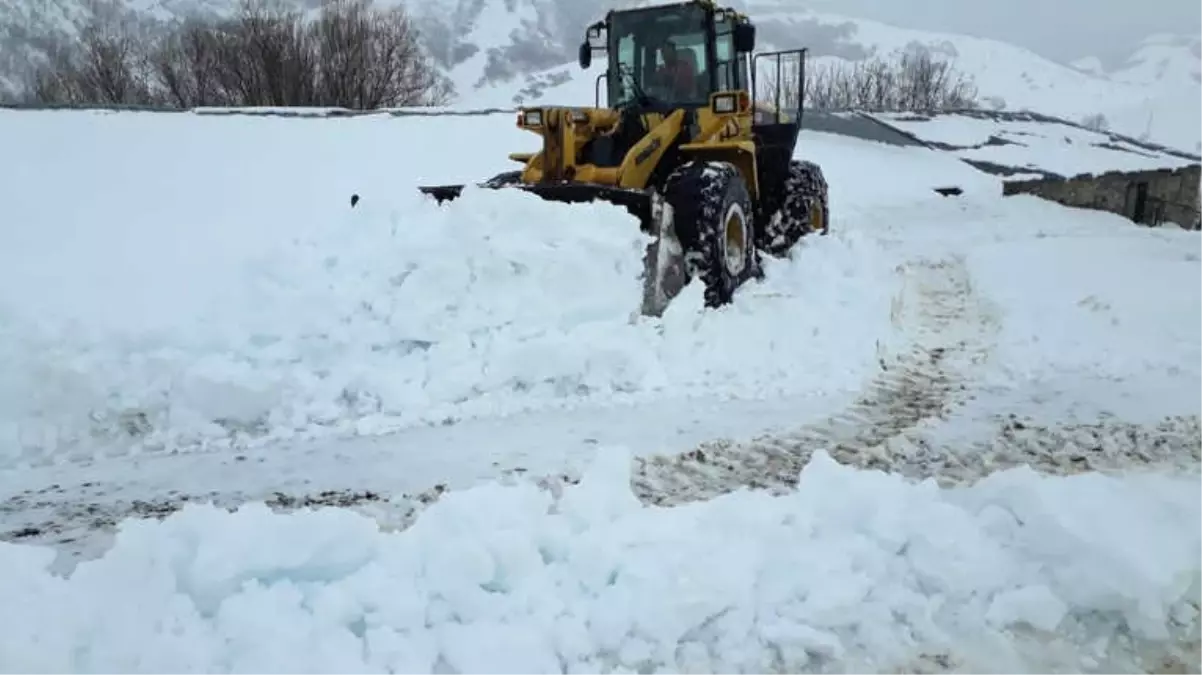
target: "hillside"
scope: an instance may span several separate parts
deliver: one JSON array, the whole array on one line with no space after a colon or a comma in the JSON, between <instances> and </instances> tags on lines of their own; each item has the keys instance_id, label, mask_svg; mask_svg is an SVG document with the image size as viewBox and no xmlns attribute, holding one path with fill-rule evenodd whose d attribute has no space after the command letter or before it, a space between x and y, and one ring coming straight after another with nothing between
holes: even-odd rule
<instances>
[{"instance_id":1,"label":"hillside","mask_svg":"<svg viewBox=\"0 0 1202 675\"><path fill-rule=\"evenodd\" d=\"M1202 39L1198 36L1178 36L1161 34L1148 37L1122 66L1110 74L1111 80L1133 87L1137 97L1142 89L1146 98L1132 98L1124 104L1117 102L1108 107L1107 115L1114 129L1130 133L1147 133L1153 139L1196 152L1202 151L1197 139L1202 122L1200 118L1200 83L1202 79ZM1188 145L1192 137L1194 145Z\"/></svg>"},{"instance_id":2,"label":"hillside","mask_svg":"<svg viewBox=\"0 0 1202 675\"><path fill-rule=\"evenodd\" d=\"M844 63L921 47L954 61L959 69L972 76L986 105L1011 110L1030 109L1075 120L1101 113L1115 131L1192 151L1199 150L1202 88L1199 82L1199 36L1153 35L1138 46L1127 62L1109 73L1097 59L1082 59L1073 66L1053 62L1028 50L1005 42L961 35L904 29L869 20L800 10L789 0L746 0L734 3L757 17L762 47L807 46L817 62ZM549 95L551 101L591 102L596 71L582 76L572 61L583 27L612 4L598 0L406 0L431 54L456 85L458 104L468 106L512 105ZM7 3L0 7L0 94L17 92L25 63L41 58L54 39L69 34L87 14L83 0L47 0L41 3ZM192 13L218 14L229 11L237 0L101 0L96 7L123 16L150 35L166 21ZM283 0L303 6L317 5L316 0ZM617 5L645 4L645 0L618 0ZM379 4L393 4L401 0L384 0Z\"/></svg>"}]
</instances>

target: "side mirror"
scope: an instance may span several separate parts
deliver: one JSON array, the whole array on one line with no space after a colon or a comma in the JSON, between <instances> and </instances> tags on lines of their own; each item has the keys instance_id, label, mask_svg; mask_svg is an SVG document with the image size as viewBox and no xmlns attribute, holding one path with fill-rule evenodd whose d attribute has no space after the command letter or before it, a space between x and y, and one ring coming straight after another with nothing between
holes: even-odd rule
<instances>
[{"instance_id":1,"label":"side mirror","mask_svg":"<svg viewBox=\"0 0 1202 675\"><path fill-rule=\"evenodd\" d=\"M579 47L578 59L580 67L583 69L587 69L590 67L592 58L592 49L590 44L587 39Z\"/></svg>"},{"instance_id":2,"label":"side mirror","mask_svg":"<svg viewBox=\"0 0 1202 675\"><path fill-rule=\"evenodd\" d=\"M756 29L754 25L749 23L742 23L734 25L733 38L735 51L743 53L755 51L756 42Z\"/></svg>"}]
</instances>

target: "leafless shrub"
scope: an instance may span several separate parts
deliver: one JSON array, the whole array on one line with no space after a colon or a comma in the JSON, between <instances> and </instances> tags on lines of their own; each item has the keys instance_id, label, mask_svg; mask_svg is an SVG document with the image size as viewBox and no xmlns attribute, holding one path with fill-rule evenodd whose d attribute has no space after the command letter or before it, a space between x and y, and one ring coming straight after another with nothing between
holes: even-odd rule
<instances>
[{"instance_id":1,"label":"leafless shrub","mask_svg":"<svg viewBox=\"0 0 1202 675\"><path fill-rule=\"evenodd\" d=\"M318 59L301 13L274 4L244 0L236 17L217 26L215 39L219 82L229 100L225 105L258 106L299 106L320 105L315 96Z\"/></svg>"},{"instance_id":2,"label":"leafless shrub","mask_svg":"<svg viewBox=\"0 0 1202 675\"><path fill-rule=\"evenodd\" d=\"M833 61L806 65L803 96L806 108L824 110L840 110L855 109L876 112L927 112L978 107L976 89L970 78L956 70L950 61L939 59L928 51L910 49L891 59L876 58L860 61ZM797 87L788 83L796 83L800 61L782 63L780 102L781 108L792 109L797 107ZM777 93L774 63L771 68L760 71L759 78L766 85L758 88L759 99L775 105Z\"/></svg>"},{"instance_id":3,"label":"leafless shrub","mask_svg":"<svg viewBox=\"0 0 1202 675\"><path fill-rule=\"evenodd\" d=\"M325 101L339 101L342 107L367 109L445 102L451 94L448 81L439 77L421 50L416 29L409 18L400 7L374 12L365 0L335 0L312 26L312 36L320 62L318 85L319 97Z\"/></svg>"},{"instance_id":4,"label":"leafless shrub","mask_svg":"<svg viewBox=\"0 0 1202 675\"><path fill-rule=\"evenodd\" d=\"M94 101L109 104L145 104L151 102L153 94L148 86L147 63L138 38L130 23L115 14L105 13L96 15L93 21L81 30L76 42L70 45L58 45L50 52L46 63L32 70L29 88L36 100L55 103L74 103Z\"/></svg>"},{"instance_id":5,"label":"leafless shrub","mask_svg":"<svg viewBox=\"0 0 1202 675\"><path fill-rule=\"evenodd\" d=\"M195 20L187 20L162 38L153 51L150 58L154 80L159 88L159 94L165 104L175 107L209 106L222 104L228 101L222 82L222 66L219 59L222 42L220 33L211 26Z\"/></svg>"},{"instance_id":6,"label":"leafless shrub","mask_svg":"<svg viewBox=\"0 0 1202 675\"><path fill-rule=\"evenodd\" d=\"M34 70L28 86L36 102L84 104L153 104L182 108L198 106L325 106L358 109L442 104L450 97L451 87L421 49L417 30L401 7L376 9L366 0L329 0L312 20L301 12L272 0L243 0L235 16L220 20L187 19L174 25L154 41L139 40L98 20L85 27L78 41L62 45L43 66Z\"/></svg>"}]
</instances>

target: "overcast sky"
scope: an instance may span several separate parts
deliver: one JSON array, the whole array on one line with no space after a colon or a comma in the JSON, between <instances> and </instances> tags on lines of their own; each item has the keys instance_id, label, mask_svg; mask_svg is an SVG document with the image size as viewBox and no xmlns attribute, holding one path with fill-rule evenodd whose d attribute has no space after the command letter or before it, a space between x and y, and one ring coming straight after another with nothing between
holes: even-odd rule
<instances>
[{"instance_id":1,"label":"overcast sky","mask_svg":"<svg viewBox=\"0 0 1202 675\"><path fill-rule=\"evenodd\" d=\"M1125 58L1142 38L1157 32L1198 35L1202 30L1202 3L1197 0L797 0L799 6L814 10L878 20L903 27L954 32L1004 40L1026 47L1047 57L1064 62L1090 55L1098 56L1105 62Z\"/></svg>"}]
</instances>

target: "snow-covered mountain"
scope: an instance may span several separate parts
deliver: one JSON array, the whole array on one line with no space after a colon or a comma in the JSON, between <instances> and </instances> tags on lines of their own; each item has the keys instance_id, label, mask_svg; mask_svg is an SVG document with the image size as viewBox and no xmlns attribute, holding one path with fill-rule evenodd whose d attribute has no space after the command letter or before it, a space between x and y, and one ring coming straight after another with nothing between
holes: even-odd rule
<instances>
[{"instance_id":1,"label":"snow-covered mountain","mask_svg":"<svg viewBox=\"0 0 1202 675\"><path fill-rule=\"evenodd\" d=\"M1093 76L1115 83L1115 90L1108 101L1098 109L1107 116L1113 129L1196 152L1202 151L1199 135L1202 130L1202 100L1202 36L1158 34L1146 38L1125 62L1107 71L1097 58L1076 62L1078 68L1094 66L1098 69Z\"/></svg>"},{"instance_id":2,"label":"snow-covered mountain","mask_svg":"<svg viewBox=\"0 0 1202 675\"><path fill-rule=\"evenodd\" d=\"M565 63L574 52L584 26L602 14L608 4L600 0L375 0L376 6L404 5L420 29L426 48L442 68L448 72L460 90L469 93L487 84L511 82L517 76ZM29 64L42 58L55 40L70 35L95 12L118 15L150 34L171 20L188 15L218 16L232 11L240 0L38 0L0 3L0 95L16 93ZM283 3L310 9L321 5L322 0L277 0Z\"/></svg>"},{"instance_id":3,"label":"snow-covered mountain","mask_svg":"<svg viewBox=\"0 0 1202 675\"><path fill-rule=\"evenodd\" d=\"M804 10L793 0L734 0L735 4L757 19L762 47L808 46L818 62L856 61L920 45L954 61L959 69L973 77L983 99L991 106L1034 110L1075 120L1102 113L1113 130L1189 150L1199 149L1202 114L1199 56L1202 37L1155 35L1142 42L1126 63L1109 70L1096 57L1061 65L1013 44L970 36L905 29L878 22ZM573 61L584 26L611 6L645 4L648 0L377 0L378 4L406 3L422 32L428 50L455 83L460 105L505 106L547 98L581 103L592 101L595 72L581 73ZM45 0L0 4L0 93L16 90L25 64L43 54L50 38L70 32L86 15L85 5L127 14L150 32L164 21L189 13L224 13L236 4L236 0ZM319 4L320 0L284 0L304 7Z\"/></svg>"},{"instance_id":4,"label":"snow-covered mountain","mask_svg":"<svg viewBox=\"0 0 1202 675\"><path fill-rule=\"evenodd\" d=\"M97 16L115 17L136 31L150 36L172 19L189 15L218 15L229 11L238 0L9 0L0 4L0 100L18 95L31 66L41 61L58 42L76 33L79 27Z\"/></svg>"},{"instance_id":5,"label":"snow-covered mountain","mask_svg":"<svg viewBox=\"0 0 1202 675\"><path fill-rule=\"evenodd\" d=\"M1154 35L1143 42L1124 65L1107 73L1098 59L1083 59L1072 65L1056 63L1022 47L1000 41L962 35L905 29L873 21L795 9L792 0L748 0L734 3L749 11L758 23L761 48L808 47L815 63L839 63L889 55L918 45L954 62L957 68L972 77L985 105L1013 110L1029 109L1078 121L1101 113L1112 130L1190 151L1202 150L1202 89L1199 72L1199 46L1202 42L1198 36ZM595 72L582 74L566 52L564 64L518 77L517 82L476 78L470 87L461 86L474 78L465 70L459 79L461 100L478 105L507 105L546 96L557 102L587 103L593 100ZM566 41L573 47L579 39L572 34Z\"/></svg>"}]
</instances>

